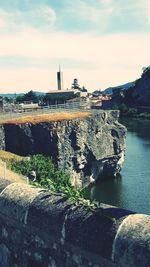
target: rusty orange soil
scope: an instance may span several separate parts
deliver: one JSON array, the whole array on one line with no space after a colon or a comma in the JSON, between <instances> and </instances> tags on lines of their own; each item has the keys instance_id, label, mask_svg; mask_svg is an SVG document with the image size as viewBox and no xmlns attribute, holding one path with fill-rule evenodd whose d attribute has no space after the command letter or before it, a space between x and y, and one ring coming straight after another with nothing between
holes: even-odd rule
<instances>
[{"instance_id":1,"label":"rusty orange soil","mask_svg":"<svg viewBox=\"0 0 150 267\"><path fill-rule=\"evenodd\" d=\"M29 116L25 116L20 118L5 120L1 120L0 123L3 124L23 124L30 123L35 124L45 122L56 121L69 120L80 119L88 117L91 115L91 112L81 112L71 113L67 112L65 113L60 113L46 114L42 114L34 115L36 114Z\"/></svg>"}]
</instances>

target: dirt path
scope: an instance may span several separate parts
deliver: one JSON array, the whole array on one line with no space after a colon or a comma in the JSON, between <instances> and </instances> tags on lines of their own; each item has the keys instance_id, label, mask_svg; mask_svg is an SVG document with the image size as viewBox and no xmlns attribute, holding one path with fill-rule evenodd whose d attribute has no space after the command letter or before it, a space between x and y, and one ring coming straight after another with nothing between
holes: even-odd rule
<instances>
[{"instance_id":1,"label":"dirt path","mask_svg":"<svg viewBox=\"0 0 150 267\"><path fill-rule=\"evenodd\" d=\"M5 177L6 179L11 181L13 182L26 183L26 181L25 177L21 177L23 176L17 174L14 172L7 169L6 170ZM3 179L4 177L4 168L0 163L0 179Z\"/></svg>"}]
</instances>

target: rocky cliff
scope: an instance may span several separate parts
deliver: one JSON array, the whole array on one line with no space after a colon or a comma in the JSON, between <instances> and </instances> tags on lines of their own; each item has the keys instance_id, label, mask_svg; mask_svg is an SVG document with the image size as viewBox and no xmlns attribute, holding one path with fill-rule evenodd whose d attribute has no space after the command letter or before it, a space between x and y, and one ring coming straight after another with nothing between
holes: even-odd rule
<instances>
[{"instance_id":1,"label":"rocky cliff","mask_svg":"<svg viewBox=\"0 0 150 267\"><path fill-rule=\"evenodd\" d=\"M120 105L121 103L125 103L126 105L133 106L146 106L150 107L150 66L148 67L143 69L143 74L142 72L141 78L137 79L136 81L125 84L124 85L106 89L104 92L105 94L110 93L112 93L112 100L108 101L103 101L103 108L112 108L115 104ZM111 88L111 92L110 90Z\"/></svg>"},{"instance_id":2,"label":"rocky cliff","mask_svg":"<svg viewBox=\"0 0 150 267\"><path fill-rule=\"evenodd\" d=\"M150 106L150 66L146 68L143 71L141 78L137 80L133 89L132 97L133 97L135 103L139 105L143 105Z\"/></svg>"},{"instance_id":3,"label":"rocky cliff","mask_svg":"<svg viewBox=\"0 0 150 267\"><path fill-rule=\"evenodd\" d=\"M24 124L7 124L1 125L0 132L0 139L1 148L14 153L25 156L33 154L39 154L50 155L57 166L68 172L71 176L72 182L75 185L85 184L103 177L116 175L120 170L124 159L125 143L126 128L118 123L118 118L119 114L118 111L100 111L98 112L93 112L91 116L83 119L67 120L51 122L44 122L36 124L32 124L28 123Z\"/></svg>"}]
</instances>

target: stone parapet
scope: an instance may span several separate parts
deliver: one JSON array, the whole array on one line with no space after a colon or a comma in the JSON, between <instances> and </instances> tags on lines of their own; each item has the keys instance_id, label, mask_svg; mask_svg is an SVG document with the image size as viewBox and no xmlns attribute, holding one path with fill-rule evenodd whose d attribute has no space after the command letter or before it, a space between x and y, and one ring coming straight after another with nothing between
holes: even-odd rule
<instances>
[{"instance_id":1,"label":"stone parapet","mask_svg":"<svg viewBox=\"0 0 150 267\"><path fill-rule=\"evenodd\" d=\"M89 266L98 267L111 267L115 266L130 267L145 267L149 266L150 258L150 215L134 214L133 212L105 205L95 211L91 211L82 205L77 205L69 201L63 195L51 192L41 188L36 188L25 184L13 183L8 183L8 181L0 180L0 225L1 229L0 238L0 267L85 267Z\"/></svg>"}]
</instances>

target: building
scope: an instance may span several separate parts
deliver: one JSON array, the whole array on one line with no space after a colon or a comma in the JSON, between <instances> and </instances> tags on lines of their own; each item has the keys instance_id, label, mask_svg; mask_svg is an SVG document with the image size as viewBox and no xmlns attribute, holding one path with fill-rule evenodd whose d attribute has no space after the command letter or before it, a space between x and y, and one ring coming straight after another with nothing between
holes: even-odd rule
<instances>
[{"instance_id":1,"label":"building","mask_svg":"<svg viewBox=\"0 0 150 267\"><path fill-rule=\"evenodd\" d=\"M67 98L74 96L80 96L80 91L76 90L60 90L62 91L58 90L50 90L50 91L46 93L46 96L48 96L52 99Z\"/></svg>"},{"instance_id":2,"label":"building","mask_svg":"<svg viewBox=\"0 0 150 267\"><path fill-rule=\"evenodd\" d=\"M61 71L60 64L59 67L59 71L57 73L57 82L58 90L63 90L63 73Z\"/></svg>"}]
</instances>

